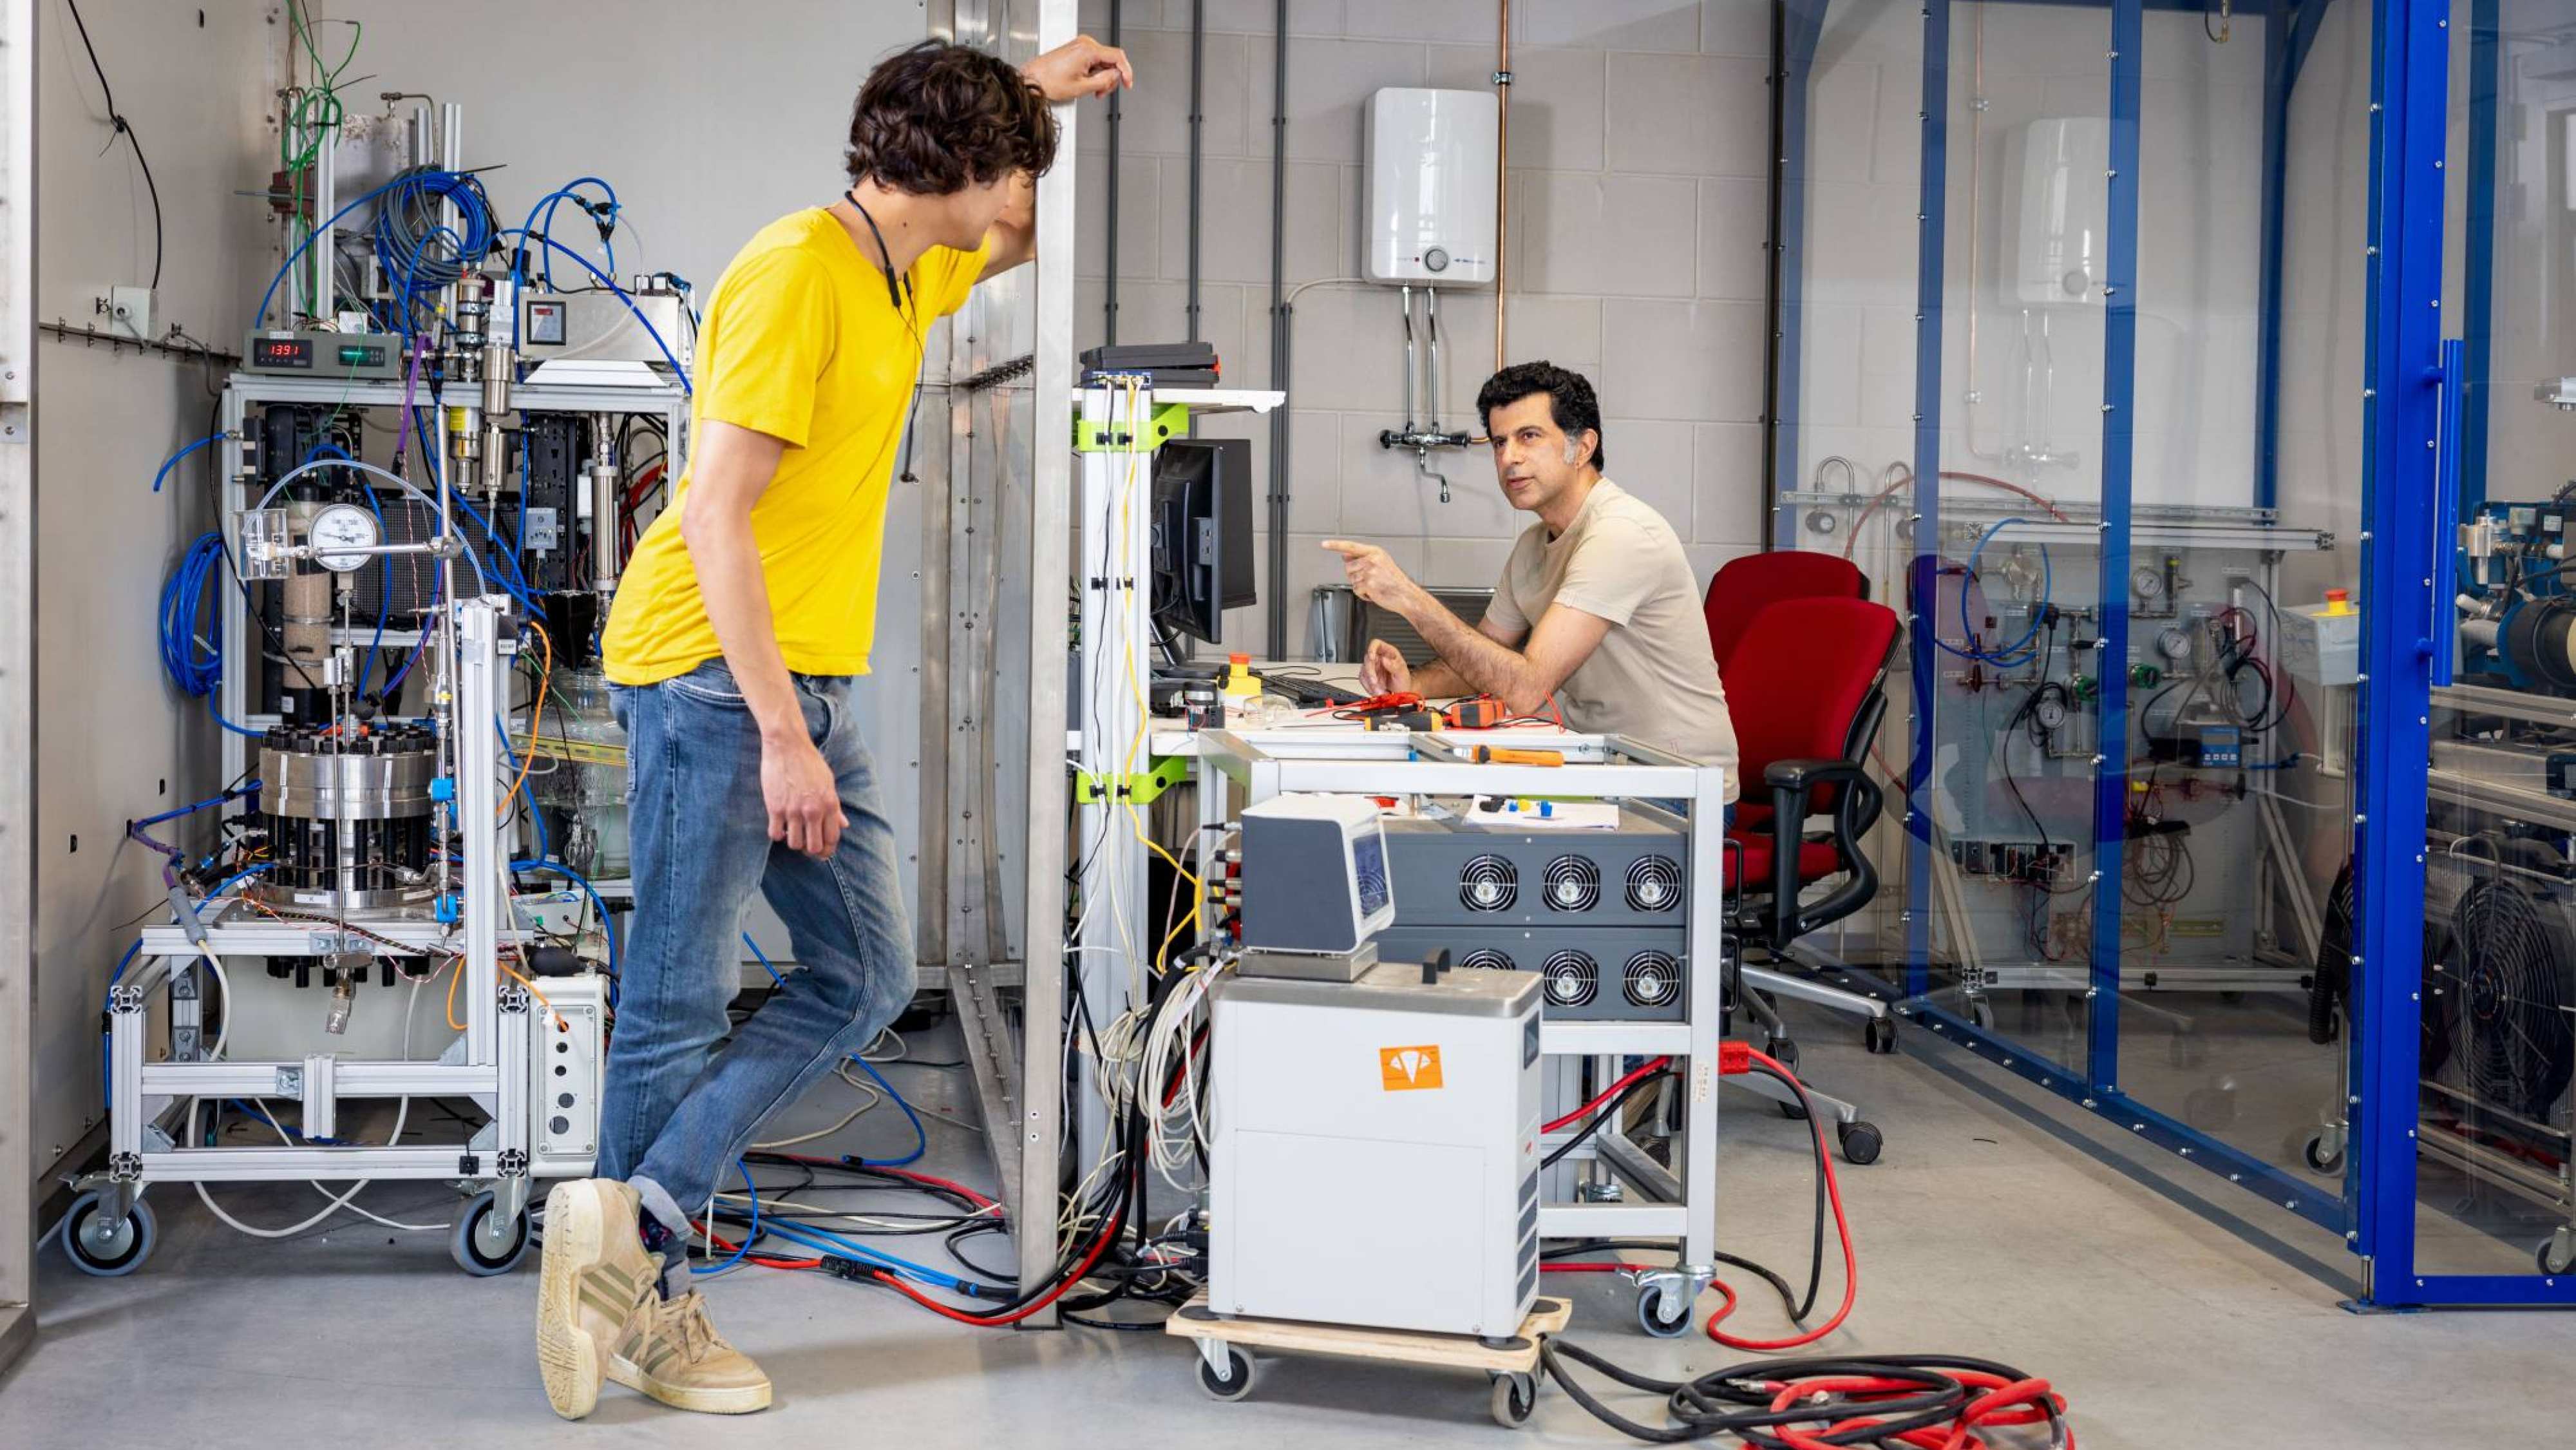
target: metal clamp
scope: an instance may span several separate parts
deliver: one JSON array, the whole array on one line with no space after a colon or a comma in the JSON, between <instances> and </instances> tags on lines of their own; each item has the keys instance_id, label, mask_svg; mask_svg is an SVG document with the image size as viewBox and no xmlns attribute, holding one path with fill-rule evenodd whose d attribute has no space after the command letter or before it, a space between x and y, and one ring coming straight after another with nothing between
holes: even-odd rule
<instances>
[{"instance_id":1,"label":"metal clamp","mask_svg":"<svg viewBox=\"0 0 2576 1450\"><path fill-rule=\"evenodd\" d=\"M1075 801L1087 805L1108 801L1119 804L1150 804L1170 789L1191 779L1192 762L1188 757L1160 757L1148 771L1124 774L1112 773L1077 772L1075 778Z\"/></svg>"}]
</instances>

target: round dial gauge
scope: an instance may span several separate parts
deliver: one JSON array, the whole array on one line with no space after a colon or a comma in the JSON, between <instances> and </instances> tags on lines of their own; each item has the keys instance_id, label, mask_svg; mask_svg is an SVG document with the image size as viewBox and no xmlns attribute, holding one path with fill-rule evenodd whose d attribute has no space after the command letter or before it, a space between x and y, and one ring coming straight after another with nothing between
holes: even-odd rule
<instances>
[{"instance_id":1,"label":"round dial gauge","mask_svg":"<svg viewBox=\"0 0 2576 1450\"><path fill-rule=\"evenodd\" d=\"M2180 661L2191 652L2191 642L2188 635L2181 629L2169 627L2160 631L2156 641L2158 650L2169 659Z\"/></svg>"},{"instance_id":2,"label":"round dial gauge","mask_svg":"<svg viewBox=\"0 0 2576 1450\"><path fill-rule=\"evenodd\" d=\"M341 502L325 507L314 516L307 532L315 563L332 572L349 573L363 567L373 555L361 551L374 548L381 541L381 531L375 518L365 507Z\"/></svg>"},{"instance_id":3,"label":"round dial gauge","mask_svg":"<svg viewBox=\"0 0 2576 1450\"><path fill-rule=\"evenodd\" d=\"M2142 567L2134 570L2132 576L2132 592L2141 599L2153 600L2162 596L2165 589L2165 581L2161 571L2151 568Z\"/></svg>"},{"instance_id":4,"label":"round dial gauge","mask_svg":"<svg viewBox=\"0 0 2576 1450\"><path fill-rule=\"evenodd\" d=\"M2053 731L2062 727L2068 718L2068 712L2065 704L2052 696L2040 700L2035 706L2034 715L2041 728Z\"/></svg>"}]
</instances>

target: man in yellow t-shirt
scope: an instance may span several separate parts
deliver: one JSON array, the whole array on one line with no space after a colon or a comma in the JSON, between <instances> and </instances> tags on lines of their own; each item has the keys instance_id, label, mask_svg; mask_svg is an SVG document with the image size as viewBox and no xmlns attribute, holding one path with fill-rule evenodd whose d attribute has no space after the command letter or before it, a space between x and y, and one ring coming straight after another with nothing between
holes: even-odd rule
<instances>
[{"instance_id":1,"label":"man in yellow t-shirt","mask_svg":"<svg viewBox=\"0 0 2576 1450\"><path fill-rule=\"evenodd\" d=\"M536 1347L550 1403L567 1419L589 1414L607 1377L676 1407L733 1414L767 1406L772 1387L759 1368L712 1331L697 1293L680 1294L690 1213L707 1202L769 1117L874 1038L912 996L914 951L893 840L851 698L851 680L868 672L891 473L918 394L925 331L962 305L973 285L1033 256L1032 181L1054 161L1059 130L1049 106L1133 83L1125 56L1084 36L1019 70L975 49L925 41L878 64L854 102L841 199L776 221L751 238L715 286L700 337L692 465L633 553L603 635L605 666L629 743L634 908L607 1071L596 1178L559 1185L548 1198ZM741 912L757 890L787 924L799 965L718 1054L736 981Z\"/></svg>"}]
</instances>

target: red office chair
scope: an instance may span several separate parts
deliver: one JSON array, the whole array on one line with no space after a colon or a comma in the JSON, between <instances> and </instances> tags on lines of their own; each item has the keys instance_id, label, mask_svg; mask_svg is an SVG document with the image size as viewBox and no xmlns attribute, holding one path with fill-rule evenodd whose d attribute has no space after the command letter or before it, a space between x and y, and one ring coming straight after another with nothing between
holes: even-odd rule
<instances>
[{"instance_id":1,"label":"red office chair","mask_svg":"<svg viewBox=\"0 0 2576 1450\"><path fill-rule=\"evenodd\" d=\"M1856 564L1839 556L1795 550L1741 556L1725 564L1713 575L1704 598L1704 614L1715 658L1723 669L1732 651L1755 617L1767 606L1790 599L1818 597L1867 600L1869 580Z\"/></svg>"},{"instance_id":2,"label":"red office chair","mask_svg":"<svg viewBox=\"0 0 2576 1450\"><path fill-rule=\"evenodd\" d=\"M1740 556L1724 565L1713 576L1704 597L1704 617L1723 680L1730 656L1757 616L1770 605L1795 599L1821 598L1867 600L1868 578L1855 563L1834 555L1794 550ZM1769 819L1770 804L1747 791L1736 816L1740 825L1758 825ZM1833 792L1826 790L1815 801L1817 810L1831 809Z\"/></svg>"},{"instance_id":3,"label":"red office chair","mask_svg":"<svg viewBox=\"0 0 2576 1450\"><path fill-rule=\"evenodd\" d=\"M1787 948L1798 938L1857 911L1873 898L1880 879L1861 842L1882 812L1884 789L1869 773L1866 760L1885 710L1883 680L1899 628L1893 611L1853 597L1785 600L1762 609L1742 633L1722 672L1737 732L1742 802L1727 835L1724 869L1735 946L1760 949L1763 966L1730 960L1731 1002L1762 1026L1773 1056L1794 1064L1796 1047L1769 998L1789 996L1865 1018L1867 1046L1874 1052L1894 1051L1894 1021L1884 1002L1784 970ZM1875 1159L1883 1138L1848 1102L1810 1090L1815 1105L1835 1114L1843 1155L1856 1164ZM1804 888L1835 878L1840 882L1814 901L1801 900ZM1758 821L1747 821L1744 805L1763 805ZM1829 828L1810 833L1807 823L1822 814ZM1798 1116L1796 1104L1782 1101L1782 1111Z\"/></svg>"},{"instance_id":4,"label":"red office chair","mask_svg":"<svg viewBox=\"0 0 2576 1450\"><path fill-rule=\"evenodd\" d=\"M1881 812L1884 791L1868 772L1865 757L1885 711L1882 684L1897 632L1897 617L1886 607L1851 598L1806 598L1771 604L1749 624L1722 670L1737 733L1740 779L1763 786L1740 791L1747 803L1768 805L1759 822L1740 821L1730 832L1730 885L1739 886L1739 919L1753 938L1777 953L1798 937L1860 909L1874 895L1879 877L1859 842ZM1847 876L1846 883L1815 904L1800 904L1799 887L1835 875ZM1803 833L1811 812L1830 811L1831 830L1812 839Z\"/></svg>"}]
</instances>

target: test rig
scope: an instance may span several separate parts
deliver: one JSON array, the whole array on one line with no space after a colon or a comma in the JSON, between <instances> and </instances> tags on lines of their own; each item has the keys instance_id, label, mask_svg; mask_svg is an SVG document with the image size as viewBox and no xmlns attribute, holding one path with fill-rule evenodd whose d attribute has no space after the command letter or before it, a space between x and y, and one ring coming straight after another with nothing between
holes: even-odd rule
<instances>
[{"instance_id":1,"label":"test rig","mask_svg":"<svg viewBox=\"0 0 2576 1450\"><path fill-rule=\"evenodd\" d=\"M529 223L509 258L486 197L459 160L457 107L414 113L407 166L334 212L332 146L320 149L317 219L280 273L286 326L254 329L219 404L215 480L218 525L194 546L163 600L163 660L184 694L206 697L224 731L225 791L207 802L130 825L131 836L163 857L170 920L142 928L106 996L110 1144L105 1169L82 1177L61 1238L75 1265L92 1274L132 1273L153 1248L151 1184L310 1181L328 1204L293 1230L241 1229L281 1237L345 1209L401 1229L448 1229L452 1256L471 1274L504 1273L526 1251L534 1179L585 1174L593 1163L618 947L607 904L624 890L623 751L595 667L598 634L650 481L677 472L688 430L685 301L670 287L608 285L580 306L536 280L531 246L576 256ZM447 1180L461 1200L448 1225L394 1224L350 1203L375 1180ZM219 843L198 859L151 830L203 809L217 810ZM402 1104L382 1145L350 1142L357 1105L390 1098ZM446 1131L413 1124L415 1102L449 1104ZM568 881L578 896L526 890L529 876ZM372 204L372 238L335 224ZM661 458L639 469L629 444L650 435ZM356 261L366 282L339 293L333 278Z\"/></svg>"}]
</instances>

